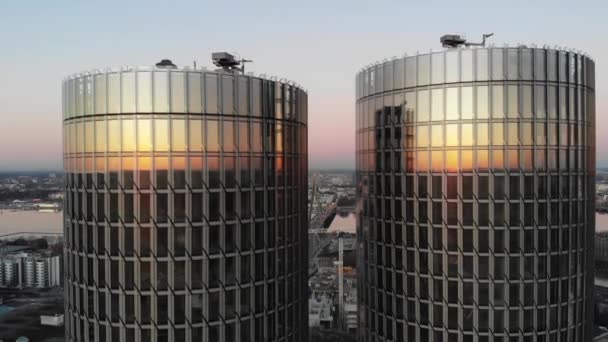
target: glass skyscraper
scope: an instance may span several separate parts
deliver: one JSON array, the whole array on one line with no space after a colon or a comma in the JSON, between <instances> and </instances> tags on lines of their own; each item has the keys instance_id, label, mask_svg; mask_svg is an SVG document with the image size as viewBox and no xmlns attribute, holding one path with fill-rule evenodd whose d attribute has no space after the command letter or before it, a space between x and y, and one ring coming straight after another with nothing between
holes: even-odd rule
<instances>
[{"instance_id":1,"label":"glass skyscraper","mask_svg":"<svg viewBox=\"0 0 608 342\"><path fill-rule=\"evenodd\" d=\"M64 161L67 181L65 191L65 253L66 335L68 341L210 341L306 341L307 330L307 93L293 84L241 74L235 70L210 71L188 67L178 68L166 61L151 68L124 68L117 70L98 70L71 76L63 82Z\"/></svg>"},{"instance_id":2,"label":"glass skyscraper","mask_svg":"<svg viewBox=\"0 0 608 342\"><path fill-rule=\"evenodd\" d=\"M593 317L592 302L593 265L595 142L595 123L594 62L586 56L570 50L520 46L479 48L459 47L377 63L359 72L356 79L356 98L358 210L360 341L508 342L590 341Z\"/></svg>"}]
</instances>

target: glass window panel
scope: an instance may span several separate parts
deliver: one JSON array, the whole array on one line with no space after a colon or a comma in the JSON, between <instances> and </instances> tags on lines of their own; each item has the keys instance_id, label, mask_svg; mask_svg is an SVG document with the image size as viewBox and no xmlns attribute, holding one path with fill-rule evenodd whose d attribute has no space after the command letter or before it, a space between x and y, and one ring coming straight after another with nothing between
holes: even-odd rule
<instances>
[{"instance_id":1,"label":"glass window panel","mask_svg":"<svg viewBox=\"0 0 608 342\"><path fill-rule=\"evenodd\" d=\"M544 49L535 49L534 52L534 69L535 79L538 80L545 80L545 56Z\"/></svg>"},{"instance_id":2,"label":"glass window panel","mask_svg":"<svg viewBox=\"0 0 608 342\"><path fill-rule=\"evenodd\" d=\"M473 168L473 151L469 150L462 150L461 153L461 170L466 172L467 171L471 171Z\"/></svg>"},{"instance_id":3,"label":"glass window panel","mask_svg":"<svg viewBox=\"0 0 608 342\"><path fill-rule=\"evenodd\" d=\"M450 124L446 125L446 131L445 136L446 146L457 146L459 145L458 124Z\"/></svg>"},{"instance_id":4,"label":"glass window panel","mask_svg":"<svg viewBox=\"0 0 608 342\"><path fill-rule=\"evenodd\" d=\"M504 118L504 113L503 90L503 86L498 86L494 85L496 86L492 86L492 117L495 118Z\"/></svg>"},{"instance_id":5,"label":"glass window panel","mask_svg":"<svg viewBox=\"0 0 608 342\"><path fill-rule=\"evenodd\" d=\"M85 147L85 152L89 153L94 152L94 145L95 141L94 136L94 122L92 121L88 121L84 123L85 127L85 135L84 139Z\"/></svg>"},{"instance_id":6,"label":"glass window panel","mask_svg":"<svg viewBox=\"0 0 608 342\"><path fill-rule=\"evenodd\" d=\"M122 120L122 148L124 152L132 151L136 151L136 129L135 120Z\"/></svg>"},{"instance_id":7,"label":"glass window panel","mask_svg":"<svg viewBox=\"0 0 608 342\"><path fill-rule=\"evenodd\" d=\"M446 89L446 120L459 120L459 88L452 87Z\"/></svg>"},{"instance_id":8,"label":"glass window panel","mask_svg":"<svg viewBox=\"0 0 608 342\"><path fill-rule=\"evenodd\" d=\"M76 140L75 151L78 153L82 153L83 151L84 137L84 124L80 122L74 125L76 128Z\"/></svg>"},{"instance_id":9,"label":"glass window panel","mask_svg":"<svg viewBox=\"0 0 608 342\"><path fill-rule=\"evenodd\" d=\"M488 150L478 150L476 151L477 157L477 168L483 170L485 170L489 168L489 161Z\"/></svg>"},{"instance_id":10,"label":"glass window panel","mask_svg":"<svg viewBox=\"0 0 608 342\"><path fill-rule=\"evenodd\" d=\"M550 119L557 119L557 109L556 94L557 88L554 86L548 86L547 89L547 114Z\"/></svg>"},{"instance_id":11,"label":"glass window panel","mask_svg":"<svg viewBox=\"0 0 608 342\"><path fill-rule=\"evenodd\" d=\"M207 134L205 135L207 138L207 152L220 152L219 129L219 123L215 120L207 120Z\"/></svg>"},{"instance_id":12,"label":"glass window panel","mask_svg":"<svg viewBox=\"0 0 608 342\"><path fill-rule=\"evenodd\" d=\"M187 80L188 80L188 112L193 113L203 113L202 98L202 87L201 74L197 72L189 72Z\"/></svg>"},{"instance_id":13,"label":"glass window panel","mask_svg":"<svg viewBox=\"0 0 608 342\"><path fill-rule=\"evenodd\" d=\"M239 129L238 135L239 145L239 151L244 152L249 152L249 126L248 122L242 122L242 121L238 123Z\"/></svg>"},{"instance_id":14,"label":"glass window panel","mask_svg":"<svg viewBox=\"0 0 608 342\"><path fill-rule=\"evenodd\" d=\"M568 88L564 87L559 87L559 94L558 98L559 106L559 115L560 119L564 119L565 120L568 118L566 101L567 101L568 94L567 92Z\"/></svg>"},{"instance_id":15,"label":"glass window panel","mask_svg":"<svg viewBox=\"0 0 608 342\"><path fill-rule=\"evenodd\" d=\"M137 72L137 111L141 113L144 112L152 112L152 76L151 72Z\"/></svg>"},{"instance_id":16,"label":"glass window panel","mask_svg":"<svg viewBox=\"0 0 608 342\"><path fill-rule=\"evenodd\" d=\"M545 145L546 143L546 131L545 124L541 123L537 123L536 125L535 123L535 143L538 145Z\"/></svg>"},{"instance_id":17,"label":"glass window panel","mask_svg":"<svg viewBox=\"0 0 608 342\"><path fill-rule=\"evenodd\" d=\"M533 56L532 51L534 50L528 49L522 49L521 51L520 49L521 59L521 67L522 79L525 80L531 80L533 79L532 70Z\"/></svg>"},{"instance_id":18,"label":"glass window panel","mask_svg":"<svg viewBox=\"0 0 608 342\"><path fill-rule=\"evenodd\" d=\"M495 80L503 80L504 78L503 63L503 53L504 49L499 48L497 49L492 49L492 79Z\"/></svg>"},{"instance_id":19,"label":"glass window panel","mask_svg":"<svg viewBox=\"0 0 608 342\"><path fill-rule=\"evenodd\" d=\"M473 144L473 135L474 137L473 130L473 124L462 124L461 127L462 127L461 142L462 146L472 146Z\"/></svg>"},{"instance_id":20,"label":"glass window panel","mask_svg":"<svg viewBox=\"0 0 608 342\"><path fill-rule=\"evenodd\" d=\"M489 93L488 86L478 86L476 90L476 111L478 119L487 119L489 116Z\"/></svg>"},{"instance_id":21,"label":"glass window panel","mask_svg":"<svg viewBox=\"0 0 608 342\"><path fill-rule=\"evenodd\" d=\"M429 164L428 155L427 151L418 151L416 154L416 158L417 170L420 171L424 171L428 170Z\"/></svg>"},{"instance_id":22,"label":"glass window panel","mask_svg":"<svg viewBox=\"0 0 608 342\"><path fill-rule=\"evenodd\" d=\"M458 157L459 151L457 150L447 150L446 153L445 167L446 171L451 172L457 172L459 169Z\"/></svg>"},{"instance_id":23,"label":"glass window panel","mask_svg":"<svg viewBox=\"0 0 608 342\"><path fill-rule=\"evenodd\" d=\"M417 140L417 147L426 147L429 145L429 141L428 126L418 126L417 128L416 126Z\"/></svg>"},{"instance_id":24,"label":"glass window panel","mask_svg":"<svg viewBox=\"0 0 608 342\"><path fill-rule=\"evenodd\" d=\"M139 119L137 122L137 150L141 152L148 152L152 151L152 145L153 141L152 138L152 125L151 120L147 119Z\"/></svg>"},{"instance_id":25,"label":"glass window panel","mask_svg":"<svg viewBox=\"0 0 608 342\"><path fill-rule=\"evenodd\" d=\"M204 150L203 141L202 124L202 120L191 119L189 122L189 150L192 151L200 152Z\"/></svg>"},{"instance_id":26,"label":"glass window panel","mask_svg":"<svg viewBox=\"0 0 608 342\"><path fill-rule=\"evenodd\" d=\"M222 76L222 97L223 103L222 113L225 114L232 115L234 112L234 94L233 96L234 89L233 85L234 77L232 76Z\"/></svg>"},{"instance_id":27,"label":"glass window panel","mask_svg":"<svg viewBox=\"0 0 608 342\"><path fill-rule=\"evenodd\" d=\"M521 140L523 145L533 145L533 139L532 124L530 123L524 123L522 124L523 128L522 138Z\"/></svg>"},{"instance_id":28,"label":"glass window panel","mask_svg":"<svg viewBox=\"0 0 608 342\"><path fill-rule=\"evenodd\" d=\"M215 114L219 113L218 104L218 82L216 74L209 73L205 75L205 94L206 112L209 113Z\"/></svg>"},{"instance_id":29,"label":"glass window panel","mask_svg":"<svg viewBox=\"0 0 608 342\"><path fill-rule=\"evenodd\" d=\"M235 148L234 135L234 123L231 121L224 121L223 124L223 151L226 152L234 152Z\"/></svg>"},{"instance_id":30,"label":"glass window panel","mask_svg":"<svg viewBox=\"0 0 608 342\"><path fill-rule=\"evenodd\" d=\"M433 89L431 92L431 120L435 121L444 120L444 93L443 89Z\"/></svg>"},{"instance_id":31,"label":"glass window panel","mask_svg":"<svg viewBox=\"0 0 608 342\"><path fill-rule=\"evenodd\" d=\"M456 49L454 50L449 50L445 53L446 59L446 82L459 82L459 54L460 50Z\"/></svg>"},{"instance_id":32,"label":"glass window panel","mask_svg":"<svg viewBox=\"0 0 608 342\"><path fill-rule=\"evenodd\" d=\"M131 72L123 72L122 75L122 86L121 84L122 94L121 98L122 102L122 113L132 113L136 112L136 100L135 77L135 73Z\"/></svg>"},{"instance_id":33,"label":"glass window panel","mask_svg":"<svg viewBox=\"0 0 608 342\"><path fill-rule=\"evenodd\" d=\"M172 151L186 151L187 148L186 130L185 120L177 120L173 119L171 123L172 127L172 134L171 138L172 142Z\"/></svg>"},{"instance_id":34,"label":"glass window panel","mask_svg":"<svg viewBox=\"0 0 608 342\"><path fill-rule=\"evenodd\" d=\"M477 126L477 131L476 144L479 146L487 146L489 143L489 138L488 140L489 135L488 130L488 124L486 123L478 123Z\"/></svg>"},{"instance_id":35,"label":"glass window panel","mask_svg":"<svg viewBox=\"0 0 608 342\"><path fill-rule=\"evenodd\" d=\"M421 90L423 91L418 91L417 96L418 96L417 101L417 111L416 122L425 122L429 121L430 112L429 107L430 103L429 98L429 90Z\"/></svg>"},{"instance_id":36,"label":"glass window panel","mask_svg":"<svg viewBox=\"0 0 608 342\"><path fill-rule=\"evenodd\" d=\"M468 82L473 80L473 50L469 49L462 49L461 52L461 82Z\"/></svg>"},{"instance_id":37,"label":"glass window panel","mask_svg":"<svg viewBox=\"0 0 608 342\"><path fill-rule=\"evenodd\" d=\"M431 167L432 171L436 172L440 172L443 171L443 151L432 151L431 154Z\"/></svg>"},{"instance_id":38,"label":"glass window panel","mask_svg":"<svg viewBox=\"0 0 608 342\"><path fill-rule=\"evenodd\" d=\"M186 111L185 100L185 80L184 73L180 72L171 72L171 111L174 113L183 113Z\"/></svg>"},{"instance_id":39,"label":"glass window panel","mask_svg":"<svg viewBox=\"0 0 608 342\"><path fill-rule=\"evenodd\" d=\"M547 50L547 80L550 81L557 81L557 76L556 72L557 68L557 55L555 50Z\"/></svg>"},{"instance_id":40,"label":"glass window panel","mask_svg":"<svg viewBox=\"0 0 608 342\"><path fill-rule=\"evenodd\" d=\"M492 124L492 144L496 146L499 146L504 145L503 127L503 123L496 123Z\"/></svg>"},{"instance_id":41,"label":"glass window panel","mask_svg":"<svg viewBox=\"0 0 608 342\"><path fill-rule=\"evenodd\" d=\"M406 57L405 60L405 86L407 87L411 87L416 86L417 74L416 76L417 70L417 59L414 55L414 57Z\"/></svg>"},{"instance_id":42,"label":"glass window panel","mask_svg":"<svg viewBox=\"0 0 608 342\"><path fill-rule=\"evenodd\" d=\"M507 87L508 105L508 117L511 118L515 118L519 117L519 105L518 86L514 85L508 85Z\"/></svg>"},{"instance_id":43,"label":"glass window panel","mask_svg":"<svg viewBox=\"0 0 608 342\"><path fill-rule=\"evenodd\" d=\"M120 74L116 73L112 73L107 75L108 79L108 89L107 93L108 97L108 113L120 113Z\"/></svg>"},{"instance_id":44,"label":"glass window panel","mask_svg":"<svg viewBox=\"0 0 608 342\"><path fill-rule=\"evenodd\" d=\"M404 59L396 59L394 63L394 87L395 89L399 89L403 88L404 84Z\"/></svg>"},{"instance_id":45,"label":"glass window panel","mask_svg":"<svg viewBox=\"0 0 608 342\"><path fill-rule=\"evenodd\" d=\"M507 78L510 80L515 80L519 79L519 70L518 49L508 49L507 52Z\"/></svg>"},{"instance_id":46,"label":"glass window panel","mask_svg":"<svg viewBox=\"0 0 608 342\"><path fill-rule=\"evenodd\" d=\"M262 109L261 108L261 80L259 79L253 79L252 82L252 95L251 93L252 99L252 115L256 117L260 117Z\"/></svg>"},{"instance_id":47,"label":"glass window panel","mask_svg":"<svg viewBox=\"0 0 608 342\"><path fill-rule=\"evenodd\" d=\"M444 135L443 130L443 125L432 125L431 128L431 146L436 147L444 146L443 145L443 139Z\"/></svg>"},{"instance_id":48,"label":"glass window panel","mask_svg":"<svg viewBox=\"0 0 608 342\"><path fill-rule=\"evenodd\" d=\"M169 98L168 73L165 71L154 71L154 112L160 113L164 113L169 112Z\"/></svg>"},{"instance_id":49,"label":"glass window panel","mask_svg":"<svg viewBox=\"0 0 608 342\"><path fill-rule=\"evenodd\" d=\"M248 78L244 77L238 77L238 97L239 101L238 110L238 115L245 115L245 116L249 114L249 87Z\"/></svg>"},{"instance_id":50,"label":"glass window panel","mask_svg":"<svg viewBox=\"0 0 608 342\"><path fill-rule=\"evenodd\" d=\"M262 150L262 128L260 123L256 122L255 121L252 125L252 151L255 152L261 152Z\"/></svg>"},{"instance_id":51,"label":"glass window panel","mask_svg":"<svg viewBox=\"0 0 608 342\"><path fill-rule=\"evenodd\" d=\"M461 95L461 115L463 120L473 119L473 87L460 87Z\"/></svg>"},{"instance_id":52,"label":"glass window panel","mask_svg":"<svg viewBox=\"0 0 608 342\"><path fill-rule=\"evenodd\" d=\"M433 84L442 83L444 82L444 54L445 53L441 52L439 53L435 53L431 55L431 60L432 66L431 64L432 72L432 82Z\"/></svg>"},{"instance_id":53,"label":"glass window panel","mask_svg":"<svg viewBox=\"0 0 608 342\"><path fill-rule=\"evenodd\" d=\"M525 85L521 87L522 97L522 114L524 118L531 118L532 116L532 87L533 86Z\"/></svg>"},{"instance_id":54,"label":"glass window panel","mask_svg":"<svg viewBox=\"0 0 608 342\"><path fill-rule=\"evenodd\" d=\"M119 152L121 148L121 135L120 120L109 120L108 123L108 152Z\"/></svg>"},{"instance_id":55,"label":"glass window panel","mask_svg":"<svg viewBox=\"0 0 608 342\"><path fill-rule=\"evenodd\" d=\"M535 86L534 89L535 109L536 117L539 118L546 118L545 92L545 87L543 86Z\"/></svg>"},{"instance_id":56,"label":"glass window panel","mask_svg":"<svg viewBox=\"0 0 608 342\"><path fill-rule=\"evenodd\" d=\"M430 57L427 53L427 55L422 55L418 56L417 60L418 66L417 70L418 72L418 80L417 85L420 86L429 84L430 76Z\"/></svg>"},{"instance_id":57,"label":"glass window panel","mask_svg":"<svg viewBox=\"0 0 608 342\"><path fill-rule=\"evenodd\" d=\"M102 114L106 112L106 74L100 75L95 75L95 114Z\"/></svg>"},{"instance_id":58,"label":"glass window panel","mask_svg":"<svg viewBox=\"0 0 608 342\"><path fill-rule=\"evenodd\" d=\"M99 120L101 121L95 121L95 150L98 152L105 152L106 150L106 123L107 122Z\"/></svg>"},{"instance_id":59,"label":"glass window panel","mask_svg":"<svg viewBox=\"0 0 608 342\"><path fill-rule=\"evenodd\" d=\"M516 123L509 123L508 126L508 145L518 145L519 143L519 138L518 129L519 125Z\"/></svg>"},{"instance_id":60,"label":"glass window panel","mask_svg":"<svg viewBox=\"0 0 608 342\"><path fill-rule=\"evenodd\" d=\"M155 119L154 122L154 141L155 151L169 151L169 127L168 120L162 119Z\"/></svg>"},{"instance_id":61,"label":"glass window panel","mask_svg":"<svg viewBox=\"0 0 608 342\"><path fill-rule=\"evenodd\" d=\"M476 64L477 68L476 72L477 76L476 79L479 81L484 81L489 79L488 66L488 50L486 49L479 49L475 50L477 54Z\"/></svg>"},{"instance_id":62,"label":"glass window panel","mask_svg":"<svg viewBox=\"0 0 608 342\"><path fill-rule=\"evenodd\" d=\"M503 169L504 167L504 158L503 151L501 150L493 150L492 152L493 168L498 169Z\"/></svg>"}]
</instances>

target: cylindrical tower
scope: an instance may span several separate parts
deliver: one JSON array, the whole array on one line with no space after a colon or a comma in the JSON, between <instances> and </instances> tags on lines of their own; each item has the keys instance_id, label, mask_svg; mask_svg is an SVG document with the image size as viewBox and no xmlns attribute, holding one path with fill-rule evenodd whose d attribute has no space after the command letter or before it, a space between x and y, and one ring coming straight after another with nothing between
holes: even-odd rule
<instances>
[{"instance_id":1,"label":"cylindrical tower","mask_svg":"<svg viewBox=\"0 0 608 342\"><path fill-rule=\"evenodd\" d=\"M64 164L67 181L65 191L65 261L66 333L68 341L242 341L290 340L304 342L307 332L307 93L293 84L241 74L237 69L209 71L202 69L178 68L166 60L154 67L96 71L71 76L63 82Z\"/></svg>"},{"instance_id":2,"label":"cylindrical tower","mask_svg":"<svg viewBox=\"0 0 608 342\"><path fill-rule=\"evenodd\" d=\"M589 341L593 317L592 303L594 211L595 135L594 62L586 56L567 50L519 46L514 48L479 48L457 47L376 64L361 71L356 80L358 220L360 287L360 341L563 341Z\"/></svg>"}]
</instances>

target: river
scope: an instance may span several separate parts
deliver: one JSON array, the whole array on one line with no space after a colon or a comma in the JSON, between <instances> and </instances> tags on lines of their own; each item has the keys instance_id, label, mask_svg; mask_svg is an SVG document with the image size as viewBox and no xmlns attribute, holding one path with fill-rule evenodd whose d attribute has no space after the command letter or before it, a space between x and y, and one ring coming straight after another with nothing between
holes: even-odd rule
<instances>
[{"instance_id":1,"label":"river","mask_svg":"<svg viewBox=\"0 0 608 342\"><path fill-rule=\"evenodd\" d=\"M0 235L24 232L58 233L63 233L63 212L48 212L0 210Z\"/></svg>"},{"instance_id":2,"label":"river","mask_svg":"<svg viewBox=\"0 0 608 342\"><path fill-rule=\"evenodd\" d=\"M0 235L22 232L62 233L62 228L63 212L54 212L20 211L0 210ZM328 229L329 232L341 231L356 234L356 217L353 212L343 216L337 214ZM604 214L596 213L596 231L601 232L608 231L608 214Z\"/></svg>"},{"instance_id":3,"label":"river","mask_svg":"<svg viewBox=\"0 0 608 342\"><path fill-rule=\"evenodd\" d=\"M341 232L356 233L356 217L353 213L349 213L349 214L345 216L341 216L337 214L328 229L328 232ZM604 214L596 213L596 232L601 232L608 231L608 214Z\"/></svg>"}]
</instances>

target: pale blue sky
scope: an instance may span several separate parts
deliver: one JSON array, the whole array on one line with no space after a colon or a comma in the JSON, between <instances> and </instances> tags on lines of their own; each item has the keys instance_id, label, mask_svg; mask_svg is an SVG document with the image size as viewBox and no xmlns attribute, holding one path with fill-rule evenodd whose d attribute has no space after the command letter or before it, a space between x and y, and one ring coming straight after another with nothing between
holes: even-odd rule
<instances>
[{"instance_id":1,"label":"pale blue sky","mask_svg":"<svg viewBox=\"0 0 608 342\"><path fill-rule=\"evenodd\" d=\"M470 39L477 39L483 32L494 32L493 42L498 44L537 43L575 48L587 52L596 61L598 141L598 165L608 166L608 69L603 61L608 60L608 21L608 2L604 1L382 1L163 1L55 1L1 0L0 5L0 118L0 169L61 168L61 107L60 84L65 75L94 68L127 65L151 65L163 58L170 58L179 65L190 64L196 59L199 65L210 65L209 56L212 51L225 50L237 52L255 61L248 70L295 80L309 90L310 167L354 167L354 75L360 68L374 61L410 52L440 49L439 36L449 32L465 33Z\"/></svg>"}]
</instances>

